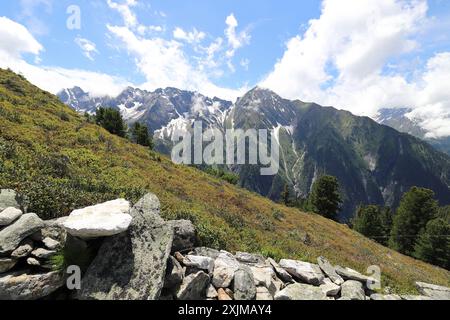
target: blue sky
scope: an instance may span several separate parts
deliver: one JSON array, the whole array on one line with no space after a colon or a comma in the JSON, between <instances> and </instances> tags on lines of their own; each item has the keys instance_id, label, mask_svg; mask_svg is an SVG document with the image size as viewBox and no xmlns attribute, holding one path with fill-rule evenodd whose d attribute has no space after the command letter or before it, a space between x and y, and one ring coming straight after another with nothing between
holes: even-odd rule
<instances>
[{"instance_id":1,"label":"blue sky","mask_svg":"<svg viewBox=\"0 0 450 320\"><path fill-rule=\"evenodd\" d=\"M38 86L53 92L69 86L78 85L95 95L116 94L128 84L150 90L160 87L173 86L233 100L255 85L270 88L284 97L316 102L349 110L356 114L374 116L380 107L409 107L415 109L411 116L417 119L434 136L450 135L450 0L311 0L303 1L245 0L186 0L27 0L9 1L1 0L0 17L0 67L9 67L23 74ZM67 29L67 8L74 4L81 10L80 29Z\"/></svg>"},{"instance_id":2,"label":"blue sky","mask_svg":"<svg viewBox=\"0 0 450 320\"><path fill-rule=\"evenodd\" d=\"M178 26L187 31L195 28L206 33L206 39L213 40L218 37L224 37L225 21L230 14L234 14L239 24L238 29L247 29L251 36L250 44L238 51L233 60L236 65L236 72L225 72L224 76L215 80L218 85L237 88L247 83L251 85L256 84L264 74L269 72L277 59L283 55L284 43L304 29L310 18L319 16L321 2L315 0L302 2L298 1L285 1L282 6L278 1L242 1L234 0L220 1L200 0L190 1L161 0L157 1L141 1L135 8L136 15L142 24L164 27L164 32L158 32L157 35L169 39L173 36L173 30ZM126 52L118 52L108 38L107 24L122 24L122 18L119 13L109 7L106 1L70 1L37 1L9 1L2 5L0 14L25 25L46 50L40 54L41 65L55 65L67 68L79 68L121 76L136 84L145 81L144 77L133 65L132 59L127 56ZM65 27L67 17L66 10L73 3L81 8L81 30L70 30ZM99 53L94 61L87 59L74 41L75 37L82 37L95 43ZM24 14L24 6L32 7L33 18ZM245 59L249 60L248 69L241 66L240 62ZM193 54L189 47L186 47L186 54ZM117 0L117 3L125 2ZM32 61L32 57L27 57Z\"/></svg>"}]
</instances>

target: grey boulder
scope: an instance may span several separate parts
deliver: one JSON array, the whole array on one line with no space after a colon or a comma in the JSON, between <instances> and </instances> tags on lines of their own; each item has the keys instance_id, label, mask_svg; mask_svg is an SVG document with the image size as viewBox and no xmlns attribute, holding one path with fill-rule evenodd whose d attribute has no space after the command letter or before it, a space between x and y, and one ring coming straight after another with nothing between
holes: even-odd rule
<instances>
[{"instance_id":1,"label":"grey boulder","mask_svg":"<svg viewBox=\"0 0 450 320\"><path fill-rule=\"evenodd\" d=\"M21 210L13 207L8 207L0 212L0 227L9 225L19 218L23 214Z\"/></svg>"},{"instance_id":2,"label":"grey boulder","mask_svg":"<svg viewBox=\"0 0 450 320\"><path fill-rule=\"evenodd\" d=\"M369 281L373 281L373 279L372 279L367 276L363 275L356 271L350 268L338 266L336 266L335 269L336 273L340 275L343 279L348 280L353 280L358 281L363 283L367 283Z\"/></svg>"},{"instance_id":3,"label":"grey boulder","mask_svg":"<svg viewBox=\"0 0 450 320\"><path fill-rule=\"evenodd\" d=\"M288 285L285 289L280 291L275 295L274 299L277 300L327 300L327 297L323 291L318 287L313 286L305 284L296 283Z\"/></svg>"},{"instance_id":4,"label":"grey boulder","mask_svg":"<svg viewBox=\"0 0 450 320\"><path fill-rule=\"evenodd\" d=\"M325 278L320 286L320 287L324 293L328 296L334 297L337 296L341 289L341 287L330 280L332 279L326 278Z\"/></svg>"},{"instance_id":5,"label":"grey boulder","mask_svg":"<svg viewBox=\"0 0 450 320\"><path fill-rule=\"evenodd\" d=\"M326 258L320 256L317 260L319 266L324 273L337 285L342 285L344 282L343 278L339 275L337 273L335 269Z\"/></svg>"},{"instance_id":6,"label":"grey boulder","mask_svg":"<svg viewBox=\"0 0 450 320\"><path fill-rule=\"evenodd\" d=\"M209 284L210 279L208 275L202 271L197 272L199 273L191 274L184 278L183 282L180 287L177 293L177 300L201 300L206 298L206 291Z\"/></svg>"},{"instance_id":7,"label":"grey boulder","mask_svg":"<svg viewBox=\"0 0 450 320\"><path fill-rule=\"evenodd\" d=\"M168 221L167 223L173 227L174 231L174 236L172 248L172 252L183 251L188 249L192 249L196 244L197 240L197 236L195 227L190 220L176 220L174 221Z\"/></svg>"},{"instance_id":8,"label":"grey boulder","mask_svg":"<svg viewBox=\"0 0 450 320\"><path fill-rule=\"evenodd\" d=\"M256 300L263 301L270 301L274 299L273 297L267 288L263 286L258 286L256 289Z\"/></svg>"},{"instance_id":9,"label":"grey boulder","mask_svg":"<svg viewBox=\"0 0 450 320\"><path fill-rule=\"evenodd\" d=\"M282 281L290 283L291 282L293 282L293 278L292 277L287 271L280 267L280 266L276 261L271 258L268 258L267 260L274 269L278 276Z\"/></svg>"},{"instance_id":10,"label":"grey boulder","mask_svg":"<svg viewBox=\"0 0 450 320\"><path fill-rule=\"evenodd\" d=\"M249 264L264 264L265 262L264 258L262 256L248 253L244 252L236 252L235 256L238 261L242 263Z\"/></svg>"},{"instance_id":11,"label":"grey boulder","mask_svg":"<svg viewBox=\"0 0 450 320\"><path fill-rule=\"evenodd\" d=\"M343 283L341 287L341 297L348 298L351 300L365 300L365 291L364 291L362 283L359 281L352 280L348 280Z\"/></svg>"},{"instance_id":12,"label":"grey boulder","mask_svg":"<svg viewBox=\"0 0 450 320\"><path fill-rule=\"evenodd\" d=\"M158 198L152 194L146 194L131 210L132 222L127 231L121 234L106 238L100 248L97 255L86 272L82 280L81 289L78 294L78 299L130 300L155 300L159 299L163 284L168 260L172 246L173 228L165 223L159 214L160 210L160 204Z\"/></svg>"},{"instance_id":13,"label":"grey boulder","mask_svg":"<svg viewBox=\"0 0 450 320\"><path fill-rule=\"evenodd\" d=\"M309 284L316 285L317 287L321 283L324 278L324 276L319 266L317 265L306 262L291 260L282 259L279 264L283 268L288 272L294 277Z\"/></svg>"},{"instance_id":14,"label":"grey boulder","mask_svg":"<svg viewBox=\"0 0 450 320\"><path fill-rule=\"evenodd\" d=\"M450 300L450 288L442 286L435 285L422 282L416 282L416 286L419 292L424 295L429 297L435 300Z\"/></svg>"},{"instance_id":15,"label":"grey boulder","mask_svg":"<svg viewBox=\"0 0 450 320\"><path fill-rule=\"evenodd\" d=\"M183 260L183 264L186 266L191 267L205 271L207 271L208 274L212 274L214 269L214 259L207 257L190 255L186 255Z\"/></svg>"},{"instance_id":16,"label":"grey boulder","mask_svg":"<svg viewBox=\"0 0 450 320\"><path fill-rule=\"evenodd\" d=\"M47 250L42 248L38 248L31 252L31 254L35 257L41 259L48 259L55 255L56 253L56 251Z\"/></svg>"},{"instance_id":17,"label":"grey boulder","mask_svg":"<svg viewBox=\"0 0 450 320\"><path fill-rule=\"evenodd\" d=\"M13 273L7 274L3 277L0 278L0 300L36 300L47 296L55 291L64 285L64 278L62 273L58 272L48 272L50 273L38 274L32 274Z\"/></svg>"},{"instance_id":18,"label":"grey boulder","mask_svg":"<svg viewBox=\"0 0 450 320\"><path fill-rule=\"evenodd\" d=\"M11 253L11 257L15 258L17 259L26 257L30 255L33 250L34 246L33 241L29 239L26 239L21 242L20 246Z\"/></svg>"},{"instance_id":19,"label":"grey boulder","mask_svg":"<svg viewBox=\"0 0 450 320\"><path fill-rule=\"evenodd\" d=\"M195 247L190 254L199 256L203 256L211 258L215 260L219 255L221 253L218 250L205 247Z\"/></svg>"},{"instance_id":20,"label":"grey boulder","mask_svg":"<svg viewBox=\"0 0 450 320\"><path fill-rule=\"evenodd\" d=\"M20 244L22 240L44 227L44 223L36 214L32 213L28 213L21 216L17 221L0 231L0 254L3 254L14 251Z\"/></svg>"},{"instance_id":21,"label":"grey boulder","mask_svg":"<svg viewBox=\"0 0 450 320\"><path fill-rule=\"evenodd\" d=\"M0 273L8 272L10 270L16 265L17 261L17 260L9 258L0 258Z\"/></svg>"},{"instance_id":22,"label":"grey boulder","mask_svg":"<svg viewBox=\"0 0 450 320\"><path fill-rule=\"evenodd\" d=\"M240 268L240 263L235 259L233 255L227 252L221 251L221 252L214 262L214 268L212 284L217 288L225 288L229 287L234 278L235 272Z\"/></svg>"},{"instance_id":23,"label":"grey boulder","mask_svg":"<svg viewBox=\"0 0 450 320\"><path fill-rule=\"evenodd\" d=\"M182 267L180 264L174 257L170 256L167 263L166 276L165 274L164 287L166 289L171 289L178 288L181 283L182 283L184 276L184 272Z\"/></svg>"},{"instance_id":24,"label":"grey boulder","mask_svg":"<svg viewBox=\"0 0 450 320\"><path fill-rule=\"evenodd\" d=\"M256 287L252 271L250 269L248 266L242 266L235 272L234 281L234 300L254 300L256 297Z\"/></svg>"}]
</instances>

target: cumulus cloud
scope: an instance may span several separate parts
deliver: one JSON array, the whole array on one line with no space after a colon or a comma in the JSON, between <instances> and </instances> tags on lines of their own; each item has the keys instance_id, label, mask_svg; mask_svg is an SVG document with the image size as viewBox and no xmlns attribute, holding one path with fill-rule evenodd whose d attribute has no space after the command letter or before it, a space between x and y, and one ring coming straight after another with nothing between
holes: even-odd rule
<instances>
[{"instance_id":1,"label":"cumulus cloud","mask_svg":"<svg viewBox=\"0 0 450 320\"><path fill-rule=\"evenodd\" d=\"M141 34L136 26L140 25L137 18L132 25L126 19L127 13L124 17L124 25L107 25L107 29L114 38L119 40L120 45L129 55L133 57L137 68L146 78L146 82L140 86L151 91L161 87L172 87L201 92L208 95L234 100L248 88L233 89L220 87L210 80L214 77L220 77L223 73L221 69L222 64L230 64L235 51L246 43L248 36L245 32L236 33L237 22L233 15L226 20L227 28L225 32L227 36L227 45L220 36L208 44L203 44L206 39L206 34L194 28L189 32L179 27L175 28L171 39L167 39L160 36ZM184 50L187 44L193 49L194 55L187 55ZM132 15L136 17L130 9L137 4L133 1L126 11L130 10ZM228 55L228 49L233 50L232 56ZM117 5L110 8L117 9Z\"/></svg>"},{"instance_id":2,"label":"cumulus cloud","mask_svg":"<svg viewBox=\"0 0 450 320\"><path fill-rule=\"evenodd\" d=\"M83 55L87 58L92 61L94 61L94 56L99 53L96 47L96 44L89 40L84 38L78 37L73 41L81 48Z\"/></svg>"},{"instance_id":3,"label":"cumulus cloud","mask_svg":"<svg viewBox=\"0 0 450 320\"><path fill-rule=\"evenodd\" d=\"M82 70L74 69L66 69L58 67L48 66L36 66L29 63L23 58L23 54L31 54L38 58L39 53L44 50L42 45L38 42L24 26L5 17L0 17L0 68L9 68L18 73L22 74L31 82L39 87L52 93L56 93L64 88L69 88L75 86L80 86L94 95L114 95L119 93L122 89L126 87L129 83L120 78L114 77L104 74Z\"/></svg>"},{"instance_id":4,"label":"cumulus cloud","mask_svg":"<svg viewBox=\"0 0 450 320\"><path fill-rule=\"evenodd\" d=\"M24 26L13 21L5 17L0 17L0 50L15 58L19 58L22 53L30 53L36 55L38 55L43 49L42 45L38 42Z\"/></svg>"},{"instance_id":5,"label":"cumulus cloud","mask_svg":"<svg viewBox=\"0 0 450 320\"><path fill-rule=\"evenodd\" d=\"M199 31L195 28L192 31L188 32L184 31L182 28L178 27L173 31L173 37L176 39L188 42L188 43L193 44L201 42L206 36L205 32Z\"/></svg>"},{"instance_id":6,"label":"cumulus cloud","mask_svg":"<svg viewBox=\"0 0 450 320\"><path fill-rule=\"evenodd\" d=\"M123 3L118 3L111 0L107 0L107 3L110 8L115 10L119 12L119 13L122 17L126 26L129 27L136 27L138 23L137 18L135 14L132 10L131 8L137 5L137 0L127 0Z\"/></svg>"},{"instance_id":7,"label":"cumulus cloud","mask_svg":"<svg viewBox=\"0 0 450 320\"><path fill-rule=\"evenodd\" d=\"M226 55L230 58L234 56L236 50L244 46L245 45L249 44L250 40L250 36L246 30L242 31L237 34L236 29L238 26L238 22L233 13L227 17L225 22L227 26L225 33L227 40L228 40L229 48Z\"/></svg>"},{"instance_id":8,"label":"cumulus cloud","mask_svg":"<svg viewBox=\"0 0 450 320\"><path fill-rule=\"evenodd\" d=\"M420 46L419 35L428 21L427 12L428 8L426 0L382 0L378 1L366 0L323 0L321 14L318 19L311 20L305 33L294 37L287 42L284 54L271 71L261 82L261 86L268 87L288 98L297 98L346 109L356 114L374 116L379 108L388 107L412 107L420 110L429 109L428 115L422 114L421 123L430 131L430 135L441 135L447 130L442 130L442 123L433 120L432 111L439 112L450 109L450 104L444 92L450 92L450 82L441 71L449 60L448 54L436 55L420 70L416 70L413 80L395 70L395 59L400 60L405 53L414 53Z\"/></svg>"}]
</instances>

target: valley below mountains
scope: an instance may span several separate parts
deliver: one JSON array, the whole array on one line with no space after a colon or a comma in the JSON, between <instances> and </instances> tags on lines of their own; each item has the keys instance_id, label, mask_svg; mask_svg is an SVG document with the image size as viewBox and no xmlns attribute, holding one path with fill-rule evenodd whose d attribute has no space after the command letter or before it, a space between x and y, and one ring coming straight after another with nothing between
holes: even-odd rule
<instances>
[{"instance_id":1,"label":"valley below mountains","mask_svg":"<svg viewBox=\"0 0 450 320\"><path fill-rule=\"evenodd\" d=\"M403 194L413 186L425 187L433 190L442 206L450 204L450 156L439 151L425 141L409 134L400 132L366 117L358 117L348 112L304 102L286 100L270 90L257 87L248 92L234 103L217 98L210 98L198 93L169 88L149 92L129 87L116 97L92 97L78 87L61 91L58 96L62 102L81 113L94 113L99 106L118 109L129 125L138 122L146 124L153 134L157 151L170 155L172 145L171 138L175 132L191 131L194 121L203 121L203 128L216 128L223 132L228 129L272 129L280 146L280 170L276 176L260 176L260 166L251 165L231 166L225 168L239 175L239 185L278 202L286 184L294 197L301 200L307 197L315 180L325 173L338 178L344 202L339 217L340 221L349 221L360 204L374 204L397 208Z\"/></svg>"}]
</instances>

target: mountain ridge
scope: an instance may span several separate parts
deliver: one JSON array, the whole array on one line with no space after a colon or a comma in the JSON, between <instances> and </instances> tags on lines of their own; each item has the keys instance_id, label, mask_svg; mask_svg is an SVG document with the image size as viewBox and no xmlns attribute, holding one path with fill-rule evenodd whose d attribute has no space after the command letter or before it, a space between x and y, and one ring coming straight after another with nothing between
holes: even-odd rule
<instances>
[{"instance_id":1,"label":"mountain ridge","mask_svg":"<svg viewBox=\"0 0 450 320\"><path fill-rule=\"evenodd\" d=\"M360 117L333 107L323 107L317 104L284 99L269 89L255 87L241 97L234 103L216 98L212 99L197 93L175 89L159 89L152 92L143 92L150 96L145 99L134 99L135 94L126 94L128 105L122 97L106 106L118 108L130 123L137 121L146 123L154 134L156 141L156 150L170 155L171 142L170 138L175 130L190 131L194 121L203 121L204 127L213 127L223 131L227 129L262 129L273 130L280 145L280 171L276 176L266 177L259 175L259 167L248 165L227 167L240 176L240 185L277 201L286 183L297 198L304 198L308 195L315 180L322 174L330 174L338 177L342 187L344 203L340 218L343 222L350 220L359 204L377 204L395 207L399 204L402 194L415 185L433 189L442 205L450 204L450 157L439 154L425 142L382 125L367 117ZM124 111L124 105L142 111L131 120ZM406 171L408 166L413 167L416 174L412 176ZM74 109L78 104L70 104ZM96 99L90 104L95 105Z\"/></svg>"}]
</instances>

